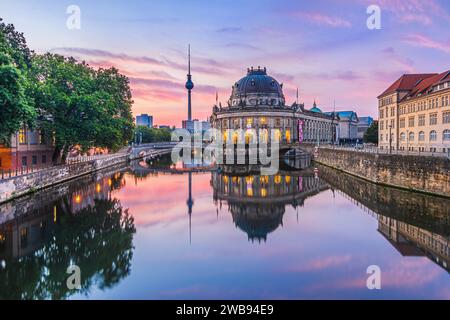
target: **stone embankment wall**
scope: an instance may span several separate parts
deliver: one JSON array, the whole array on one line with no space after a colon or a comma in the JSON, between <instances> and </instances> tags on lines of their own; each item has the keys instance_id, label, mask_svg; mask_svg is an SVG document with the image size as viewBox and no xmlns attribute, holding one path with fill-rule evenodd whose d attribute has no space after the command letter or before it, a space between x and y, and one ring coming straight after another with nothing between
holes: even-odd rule
<instances>
[{"instance_id":1,"label":"stone embankment wall","mask_svg":"<svg viewBox=\"0 0 450 320\"><path fill-rule=\"evenodd\" d=\"M0 180L0 203L2 203L29 193L73 179L106 168L120 164L126 164L128 161L128 154L124 154L113 157L108 157L85 162L52 167L20 176L7 179Z\"/></svg>"},{"instance_id":2,"label":"stone embankment wall","mask_svg":"<svg viewBox=\"0 0 450 320\"><path fill-rule=\"evenodd\" d=\"M321 164L331 167L378 184L396 187L421 192L429 193L443 196L450 197L450 159L443 157L434 157L407 155L381 154L326 148L319 148L317 152L314 152L314 161Z\"/></svg>"}]
</instances>

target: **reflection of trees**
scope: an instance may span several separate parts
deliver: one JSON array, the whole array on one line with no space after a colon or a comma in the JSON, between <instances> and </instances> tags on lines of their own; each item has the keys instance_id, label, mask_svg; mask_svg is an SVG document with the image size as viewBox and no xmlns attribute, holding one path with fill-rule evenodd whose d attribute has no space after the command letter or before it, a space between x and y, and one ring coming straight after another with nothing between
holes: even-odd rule
<instances>
[{"instance_id":1,"label":"reflection of trees","mask_svg":"<svg viewBox=\"0 0 450 320\"><path fill-rule=\"evenodd\" d=\"M74 215L64 212L60 212L57 220L57 224L50 232L49 240L38 250L32 254L15 261L7 261L5 270L0 268L0 299L64 299L75 293L87 294L92 286L96 285L101 289L109 288L115 285L130 273L131 262L133 251L132 239L135 232L134 221L127 210L123 210L118 200L95 200L95 206L83 209ZM72 264L79 266L81 270L81 291L72 291L67 288L66 281L69 275L66 273L67 267ZM45 225L41 227L45 233L50 226Z\"/></svg>"}]
</instances>

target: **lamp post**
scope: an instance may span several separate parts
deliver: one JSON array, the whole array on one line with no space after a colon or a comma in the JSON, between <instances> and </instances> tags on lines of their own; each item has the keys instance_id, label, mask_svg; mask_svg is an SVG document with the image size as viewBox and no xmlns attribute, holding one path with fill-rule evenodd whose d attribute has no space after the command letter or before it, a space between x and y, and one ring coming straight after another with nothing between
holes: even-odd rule
<instances>
[{"instance_id":1,"label":"lamp post","mask_svg":"<svg viewBox=\"0 0 450 320\"><path fill-rule=\"evenodd\" d=\"M409 130L407 130L406 143L407 141L407 154L409 154Z\"/></svg>"},{"instance_id":2,"label":"lamp post","mask_svg":"<svg viewBox=\"0 0 450 320\"><path fill-rule=\"evenodd\" d=\"M392 154L392 132L391 134L392 130L392 125L389 125L389 153Z\"/></svg>"}]
</instances>

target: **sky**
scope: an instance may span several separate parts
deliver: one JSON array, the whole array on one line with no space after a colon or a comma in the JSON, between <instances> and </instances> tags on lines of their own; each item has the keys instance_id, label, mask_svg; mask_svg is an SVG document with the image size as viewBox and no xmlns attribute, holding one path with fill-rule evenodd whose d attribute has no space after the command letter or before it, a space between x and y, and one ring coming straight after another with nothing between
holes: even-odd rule
<instances>
[{"instance_id":1,"label":"sky","mask_svg":"<svg viewBox=\"0 0 450 320\"><path fill-rule=\"evenodd\" d=\"M300 94L299 100L309 109L315 100L322 111L332 111L334 103L337 110L354 110L361 116L377 116L377 96L404 73L437 73L450 69L450 0L338 0L310 1L288 0L193 0L189 1L173 0L90 0L0 0L0 17L23 32L31 49L41 53L49 51L87 61L93 67L116 67L130 78L134 101L133 114L147 113L154 116L154 124L181 126L181 121L187 117L187 94L184 86L187 70L187 46L191 43L192 73L195 86L193 93L193 117L204 121L210 114L218 93L220 102L225 105L231 93L231 86L246 74L246 68L253 66L267 67L268 74L284 84L284 93L288 104L294 103L297 87ZM378 5L381 11L381 29L371 30L366 26L368 5ZM71 15L66 12L70 4L80 7L80 29L69 29L66 24Z\"/></svg>"}]
</instances>

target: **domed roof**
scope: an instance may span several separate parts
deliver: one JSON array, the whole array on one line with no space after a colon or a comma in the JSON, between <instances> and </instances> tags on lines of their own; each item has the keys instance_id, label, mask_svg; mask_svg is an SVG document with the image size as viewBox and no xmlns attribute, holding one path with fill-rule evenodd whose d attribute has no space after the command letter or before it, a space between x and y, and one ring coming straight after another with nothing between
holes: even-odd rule
<instances>
[{"instance_id":1,"label":"domed roof","mask_svg":"<svg viewBox=\"0 0 450 320\"><path fill-rule=\"evenodd\" d=\"M322 110L321 109L317 107L315 100L313 106L310 110L310 111L318 113L322 113Z\"/></svg>"},{"instance_id":2,"label":"domed roof","mask_svg":"<svg viewBox=\"0 0 450 320\"><path fill-rule=\"evenodd\" d=\"M262 68L254 69L253 67L247 70L247 75L234 84L232 92L232 97L237 97L237 98L245 96L249 94L261 94L274 95L280 97L284 97L281 85L272 77L267 75L266 68L260 69Z\"/></svg>"}]
</instances>

